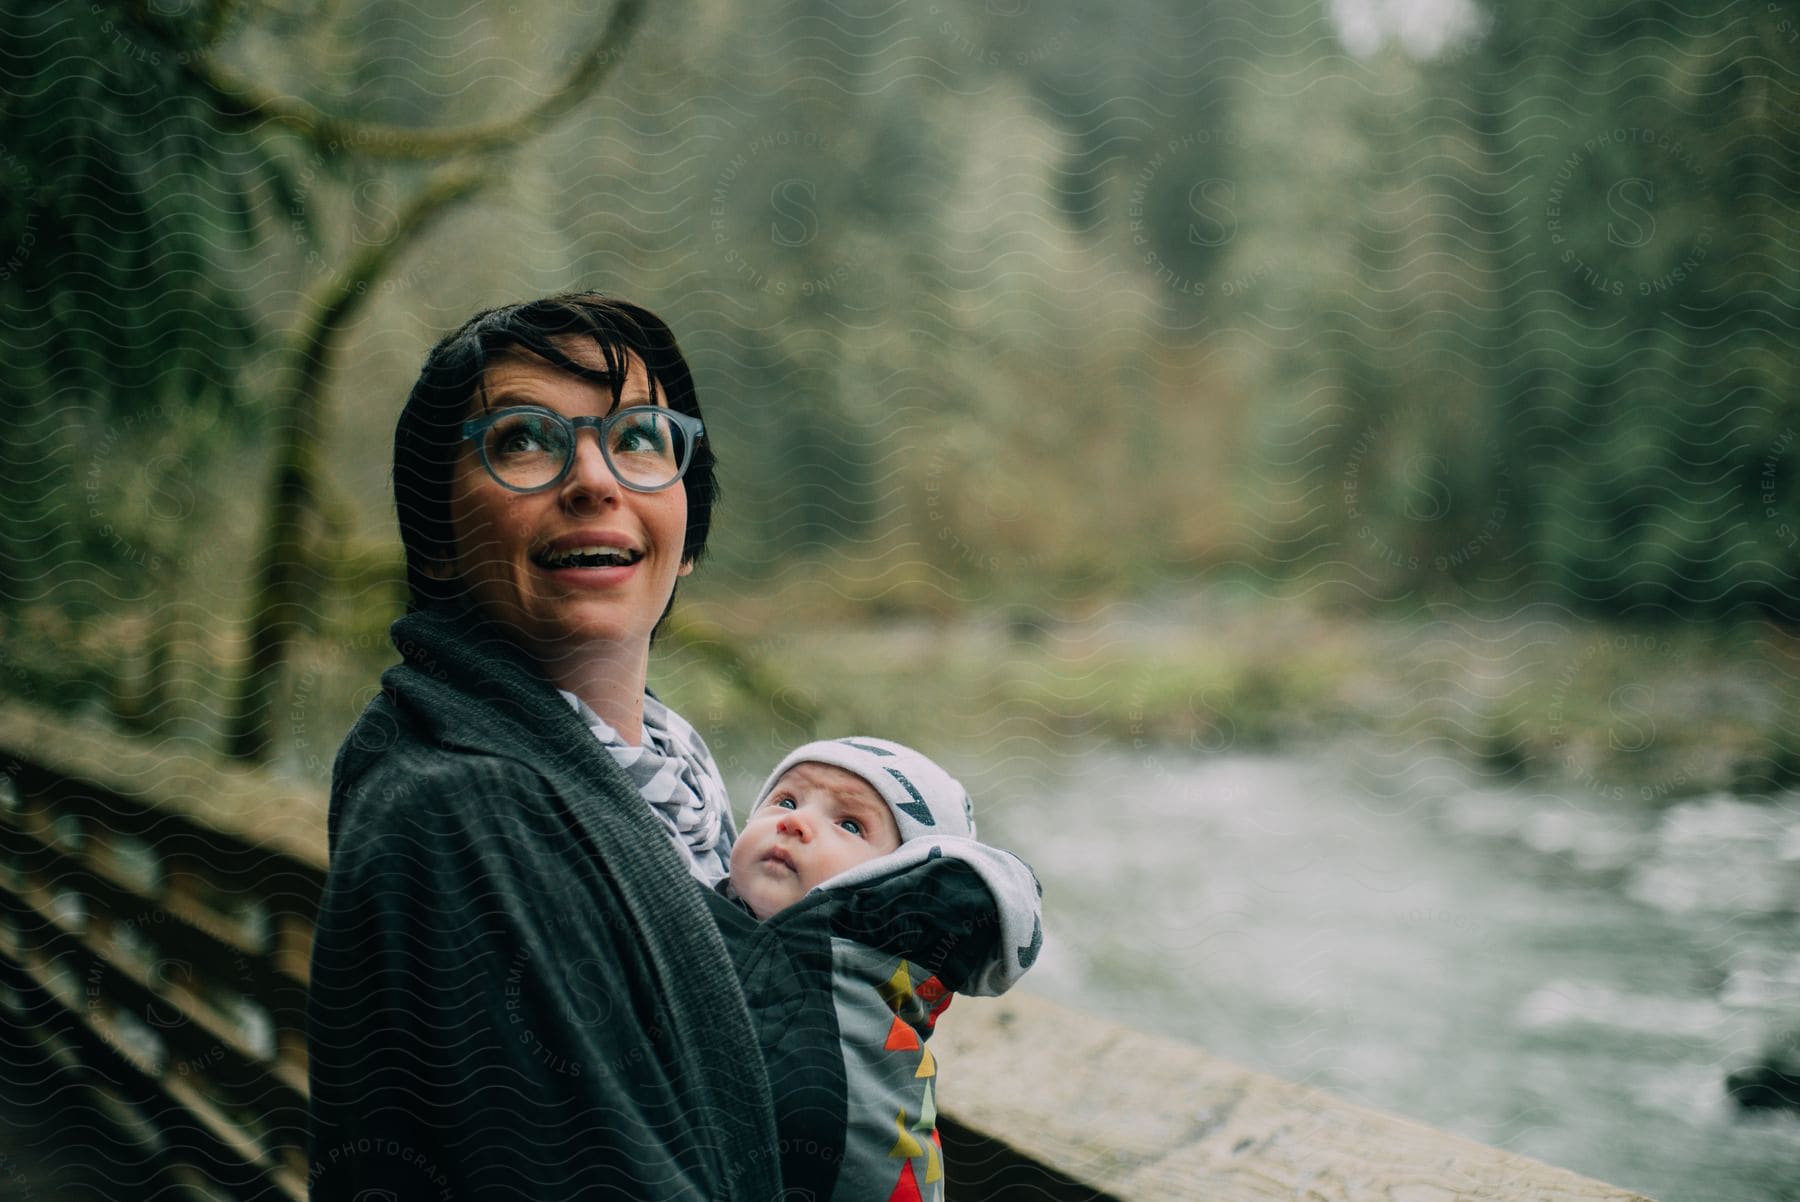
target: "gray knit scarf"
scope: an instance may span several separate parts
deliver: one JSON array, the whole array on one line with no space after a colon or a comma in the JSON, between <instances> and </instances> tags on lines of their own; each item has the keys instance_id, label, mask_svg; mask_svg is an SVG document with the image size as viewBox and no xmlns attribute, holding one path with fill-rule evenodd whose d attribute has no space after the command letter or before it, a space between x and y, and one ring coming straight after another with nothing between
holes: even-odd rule
<instances>
[{"instance_id":1,"label":"gray knit scarf","mask_svg":"<svg viewBox=\"0 0 1800 1202\"><path fill-rule=\"evenodd\" d=\"M558 690L633 782L689 863L692 876L712 888L727 876L735 833L726 787L703 738L679 715L646 690L644 701L642 746L628 746L613 728L574 693Z\"/></svg>"}]
</instances>

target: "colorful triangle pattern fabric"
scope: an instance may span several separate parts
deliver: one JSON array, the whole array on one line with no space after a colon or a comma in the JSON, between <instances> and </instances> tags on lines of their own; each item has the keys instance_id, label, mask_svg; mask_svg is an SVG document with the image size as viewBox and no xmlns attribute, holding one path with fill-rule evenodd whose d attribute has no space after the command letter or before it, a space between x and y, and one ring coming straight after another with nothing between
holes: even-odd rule
<instances>
[{"instance_id":1,"label":"colorful triangle pattern fabric","mask_svg":"<svg viewBox=\"0 0 1800 1202\"><path fill-rule=\"evenodd\" d=\"M933 1078L936 1074L935 1060L928 1046L922 1046L915 1043L915 1046L921 1046L922 1056L915 1078Z\"/></svg>"},{"instance_id":2,"label":"colorful triangle pattern fabric","mask_svg":"<svg viewBox=\"0 0 1800 1202\"><path fill-rule=\"evenodd\" d=\"M905 1157L909 1159L924 1154L924 1150L919 1141L909 1129L903 1107L897 1114L896 1125L898 1133L897 1142L888 1154L890 1158Z\"/></svg>"},{"instance_id":3,"label":"colorful triangle pattern fabric","mask_svg":"<svg viewBox=\"0 0 1800 1202\"><path fill-rule=\"evenodd\" d=\"M928 1007L927 1028L934 1028L939 1015L949 1006L954 995L935 975L915 986L914 993Z\"/></svg>"},{"instance_id":4,"label":"colorful triangle pattern fabric","mask_svg":"<svg viewBox=\"0 0 1800 1202\"><path fill-rule=\"evenodd\" d=\"M901 1173L894 1189L889 1196L888 1202L922 1202L919 1186L909 1159L903 1166Z\"/></svg>"},{"instance_id":5,"label":"colorful triangle pattern fabric","mask_svg":"<svg viewBox=\"0 0 1800 1202\"><path fill-rule=\"evenodd\" d=\"M937 1142L933 1140L927 1142L925 1147L928 1157L927 1167L924 1180L926 1184L934 1183L942 1180L944 1176L941 1154Z\"/></svg>"},{"instance_id":6,"label":"colorful triangle pattern fabric","mask_svg":"<svg viewBox=\"0 0 1800 1202\"><path fill-rule=\"evenodd\" d=\"M887 982L878 987L878 991L888 1006L895 1014L899 1014L904 1006L911 1000L914 992L907 963L903 958Z\"/></svg>"},{"instance_id":7,"label":"colorful triangle pattern fabric","mask_svg":"<svg viewBox=\"0 0 1800 1202\"><path fill-rule=\"evenodd\" d=\"M893 1021L883 1046L885 1050L895 1051L904 1050L920 1050L922 1045L915 1030L896 1015ZM929 1057L929 1050L925 1052Z\"/></svg>"},{"instance_id":8,"label":"colorful triangle pattern fabric","mask_svg":"<svg viewBox=\"0 0 1800 1202\"><path fill-rule=\"evenodd\" d=\"M935 1133L936 1112L933 1083L928 1081L925 1087L921 1109L918 1119L912 1125L912 1130L927 1136Z\"/></svg>"}]
</instances>

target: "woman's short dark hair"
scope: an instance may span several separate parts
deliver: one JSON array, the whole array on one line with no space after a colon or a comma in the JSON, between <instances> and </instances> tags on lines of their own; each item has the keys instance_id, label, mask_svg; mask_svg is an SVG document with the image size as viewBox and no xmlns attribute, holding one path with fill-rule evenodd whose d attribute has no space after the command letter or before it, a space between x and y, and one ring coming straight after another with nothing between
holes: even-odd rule
<instances>
[{"instance_id":1,"label":"woman's short dark hair","mask_svg":"<svg viewBox=\"0 0 1800 1202\"><path fill-rule=\"evenodd\" d=\"M451 558L455 543L449 507L455 468L463 447L461 428L481 388L486 369L495 359L526 351L575 376L596 380L611 388L616 406L624 386L628 354L635 354L646 366L651 387L672 410L701 417L690 369L667 323L642 307L594 292L564 294L479 312L430 350L396 424L393 469L397 515L405 557L410 610L417 610L457 596L461 583L434 575L432 569ZM697 441L684 480L688 511L682 559L697 564L703 555L717 492L710 438ZM572 360L554 342L570 336L590 338L598 348L606 366L603 374Z\"/></svg>"}]
</instances>

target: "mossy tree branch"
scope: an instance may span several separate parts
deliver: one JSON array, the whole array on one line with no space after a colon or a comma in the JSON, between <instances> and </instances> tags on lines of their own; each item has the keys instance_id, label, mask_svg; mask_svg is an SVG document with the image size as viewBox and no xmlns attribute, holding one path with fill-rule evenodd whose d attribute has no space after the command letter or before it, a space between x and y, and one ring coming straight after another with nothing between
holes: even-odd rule
<instances>
[{"instance_id":1,"label":"mossy tree branch","mask_svg":"<svg viewBox=\"0 0 1800 1202\"><path fill-rule=\"evenodd\" d=\"M311 594L307 584L312 553L306 538L308 519L319 508L319 452L323 439L322 405L333 346L361 310L376 283L407 248L424 235L439 218L498 177L492 165L457 162L435 172L381 239L310 291L304 315L290 342L291 356L273 426L276 439L274 475L251 612L250 645L239 702L226 733L228 754L251 759L265 759L275 742L273 722L287 650L306 627Z\"/></svg>"},{"instance_id":2,"label":"mossy tree branch","mask_svg":"<svg viewBox=\"0 0 1800 1202\"><path fill-rule=\"evenodd\" d=\"M314 289L291 341L292 360L277 409L274 477L250 620L249 650L237 708L227 727L227 750L234 756L263 760L275 745L274 716L289 646L305 630L312 597L313 553L306 536L310 518L319 511L319 450L323 440L323 395L333 349L383 273L443 214L496 178L493 156L524 142L595 91L624 52L624 45L646 10L645 0L623 0L563 84L526 112L508 120L451 129L412 129L335 118L300 100L275 94L201 55L187 62L186 69L213 97L226 119L287 129L323 152L395 160L451 160L431 177L383 237Z\"/></svg>"},{"instance_id":3,"label":"mossy tree branch","mask_svg":"<svg viewBox=\"0 0 1800 1202\"><path fill-rule=\"evenodd\" d=\"M564 82L526 112L505 120L451 128L418 128L337 118L302 100L270 90L210 58L198 57L186 64L190 76L213 97L224 119L250 125L273 125L297 135L322 153L404 161L425 161L500 150L526 141L592 93L624 54L624 47L646 12L646 0L620 0L597 39L588 47Z\"/></svg>"}]
</instances>

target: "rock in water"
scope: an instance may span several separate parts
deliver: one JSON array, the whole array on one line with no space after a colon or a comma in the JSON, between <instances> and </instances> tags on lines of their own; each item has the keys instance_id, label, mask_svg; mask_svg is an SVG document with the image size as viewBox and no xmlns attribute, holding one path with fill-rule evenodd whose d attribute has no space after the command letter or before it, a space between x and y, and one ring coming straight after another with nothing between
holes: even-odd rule
<instances>
[{"instance_id":1,"label":"rock in water","mask_svg":"<svg viewBox=\"0 0 1800 1202\"><path fill-rule=\"evenodd\" d=\"M1800 1030L1790 1035L1786 1040L1767 1049L1751 1064L1731 1072L1726 1079L1726 1089L1741 1109L1786 1109L1800 1112Z\"/></svg>"}]
</instances>

